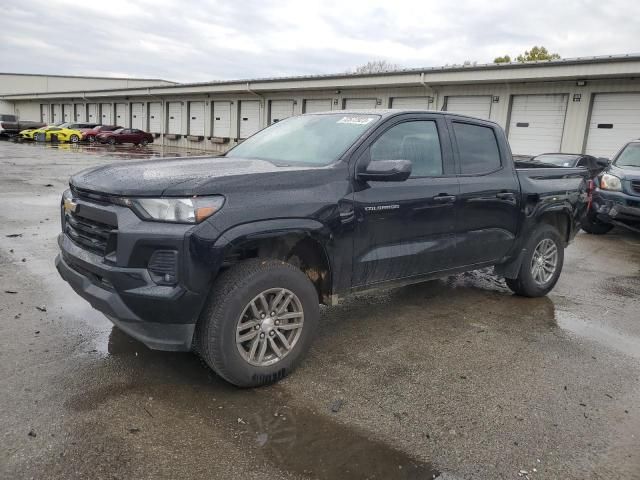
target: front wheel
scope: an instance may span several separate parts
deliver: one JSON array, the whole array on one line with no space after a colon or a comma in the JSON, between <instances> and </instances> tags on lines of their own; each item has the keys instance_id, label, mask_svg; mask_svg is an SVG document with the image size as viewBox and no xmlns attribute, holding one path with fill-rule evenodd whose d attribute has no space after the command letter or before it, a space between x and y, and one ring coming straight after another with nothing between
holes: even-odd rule
<instances>
[{"instance_id":1,"label":"front wheel","mask_svg":"<svg viewBox=\"0 0 640 480\"><path fill-rule=\"evenodd\" d=\"M516 279L506 279L507 286L518 295L529 297L538 297L546 295L556 284L562 270L564 257L564 244L558 231L550 225L544 225L539 227L529 239L526 248L520 269Z\"/></svg>"},{"instance_id":2,"label":"front wheel","mask_svg":"<svg viewBox=\"0 0 640 480\"><path fill-rule=\"evenodd\" d=\"M216 373L229 382L239 387L254 387L273 383L288 375L301 361L314 337L319 317L319 304L317 290L304 273L290 264L281 261L265 259L257 259L241 263L224 272L216 282L198 323L195 344L199 354Z\"/></svg>"},{"instance_id":3,"label":"front wheel","mask_svg":"<svg viewBox=\"0 0 640 480\"><path fill-rule=\"evenodd\" d=\"M79 141L80 140L78 135L74 134L72 134L69 138L69 139L71 143L78 143Z\"/></svg>"},{"instance_id":4,"label":"front wheel","mask_svg":"<svg viewBox=\"0 0 640 480\"><path fill-rule=\"evenodd\" d=\"M90 143L94 143L96 141L96 137L93 135L89 135L88 137L87 135L87 139Z\"/></svg>"},{"instance_id":5,"label":"front wheel","mask_svg":"<svg viewBox=\"0 0 640 480\"><path fill-rule=\"evenodd\" d=\"M148 145L149 142L148 139L143 139L141 142L142 146L144 146Z\"/></svg>"},{"instance_id":6,"label":"front wheel","mask_svg":"<svg viewBox=\"0 0 640 480\"><path fill-rule=\"evenodd\" d=\"M114 138L110 138L109 137L108 142L111 145L115 145L116 143L116 139Z\"/></svg>"}]
</instances>

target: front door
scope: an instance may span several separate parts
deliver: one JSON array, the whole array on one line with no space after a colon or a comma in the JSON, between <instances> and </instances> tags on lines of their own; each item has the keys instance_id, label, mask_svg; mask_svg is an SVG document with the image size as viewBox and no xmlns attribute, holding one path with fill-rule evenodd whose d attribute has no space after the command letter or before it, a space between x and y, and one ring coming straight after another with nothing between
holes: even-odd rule
<instances>
[{"instance_id":1,"label":"front door","mask_svg":"<svg viewBox=\"0 0 640 480\"><path fill-rule=\"evenodd\" d=\"M446 122L441 117L425 114L411 114L395 118L372 142L358 160L356 171L362 171L370 161L402 159L412 161L412 175L404 182L356 181L354 199L357 227L354 243L354 258L352 284L356 287L392 280L406 278L447 269L454 265L455 241L454 231L455 227L454 205L459 190Z\"/></svg>"}]
</instances>

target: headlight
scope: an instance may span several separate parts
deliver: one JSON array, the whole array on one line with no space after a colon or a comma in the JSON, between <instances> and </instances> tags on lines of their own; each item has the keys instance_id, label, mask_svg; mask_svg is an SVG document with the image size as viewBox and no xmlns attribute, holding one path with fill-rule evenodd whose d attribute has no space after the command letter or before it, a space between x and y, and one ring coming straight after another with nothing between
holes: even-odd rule
<instances>
[{"instance_id":1,"label":"headlight","mask_svg":"<svg viewBox=\"0 0 640 480\"><path fill-rule=\"evenodd\" d=\"M605 190L620 191L622 190L622 186L620 178L610 174L606 173L601 177L600 188Z\"/></svg>"},{"instance_id":2,"label":"headlight","mask_svg":"<svg viewBox=\"0 0 640 480\"><path fill-rule=\"evenodd\" d=\"M129 205L142 219L178 223L199 223L208 218L219 210L224 203L224 197L220 196L209 196L207 197L175 198L135 198L123 200L123 203Z\"/></svg>"}]
</instances>

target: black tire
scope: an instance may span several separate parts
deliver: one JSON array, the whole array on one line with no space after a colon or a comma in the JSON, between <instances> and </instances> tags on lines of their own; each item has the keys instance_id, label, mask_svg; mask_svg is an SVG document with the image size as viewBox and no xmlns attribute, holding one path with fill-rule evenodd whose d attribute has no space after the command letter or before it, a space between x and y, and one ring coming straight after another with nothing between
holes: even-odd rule
<instances>
[{"instance_id":1,"label":"black tire","mask_svg":"<svg viewBox=\"0 0 640 480\"><path fill-rule=\"evenodd\" d=\"M116 143L116 139L112 137L108 139L108 143L111 145L115 145Z\"/></svg>"},{"instance_id":2,"label":"black tire","mask_svg":"<svg viewBox=\"0 0 640 480\"><path fill-rule=\"evenodd\" d=\"M148 145L149 141L147 139L143 139L141 143L143 145L141 146L145 146Z\"/></svg>"},{"instance_id":3,"label":"black tire","mask_svg":"<svg viewBox=\"0 0 640 480\"><path fill-rule=\"evenodd\" d=\"M544 224L539 227L528 240L526 246L526 250L523 254L523 258L517 278L513 279L505 278L508 287L517 295L528 297L538 297L546 295L556 284L562 270L564 258L564 242L556 228L550 225ZM551 240L555 245L557 252L557 256L556 265L552 275L546 282L540 283L535 280L532 266L535 249L545 240Z\"/></svg>"},{"instance_id":4,"label":"black tire","mask_svg":"<svg viewBox=\"0 0 640 480\"><path fill-rule=\"evenodd\" d=\"M318 294L313 284L301 270L283 261L267 259L255 259L238 264L225 271L215 282L206 305L200 317L196 330L195 348L207 364L220 376L234 385L244 388L272 384L285 377L296 368L308 350L315 335L319 318L319 305ZM291 350L271 365L253 365L243 357L236 341L236 330L251 302L260 294L270 289L285 289L297 296L304 316L297 341L293 342ZM255 327L263 337L261 327ZM269 338L264 339L265 344L269 344Z\"/></svg>"},{"instance_id":5,"label":"black tire","mask_svg":"<svg viewBox=\"0 0 640 480\"><path fill-rule=\"evenodd\" d=\"M598 235L602 235L607 233L614 228L614 226L600 221L593 214L588 214L582 219L581 224L581 228L586 232L590 234Z\"/></svg>"},{"instance_id":6,"label":"black tire","mask_svg":"<svg viewBox=\"0 0 640 480\"><path fill-rule=\"evenodd\" d=\"M73 143L78 143L80 139L78 135L72 134L70 137L70 142Z\"/></svg>"},{"instance_id":7,"label":"black tire","mask_svg":"<svg viewBox=\"0 0 640 480\"><path fill-rule=\"evenodd\" d=\"M96 137L92 135L88 135L90 136L87 136L87 140L91 143L94 143L96 141Z\"/></svg>"}]
</instances>

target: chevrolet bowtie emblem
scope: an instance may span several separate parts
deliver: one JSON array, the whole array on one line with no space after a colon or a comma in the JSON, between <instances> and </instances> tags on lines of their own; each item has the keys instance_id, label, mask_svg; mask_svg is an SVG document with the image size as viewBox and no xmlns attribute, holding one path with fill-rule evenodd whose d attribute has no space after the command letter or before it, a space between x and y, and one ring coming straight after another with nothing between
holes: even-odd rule
<instances>
[{"instance_id":1,"label":"chevrolet bowtie emblem","mask_svg":"<svg viewBox=\"0 0 640 480\"><path fill-rule=\"evenodd\" d=\"M70 200L65 200L63 205L65 213L71 212L75 212L77 207L77 204Z\"/></svg>"}]
</instances>

